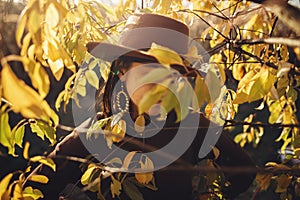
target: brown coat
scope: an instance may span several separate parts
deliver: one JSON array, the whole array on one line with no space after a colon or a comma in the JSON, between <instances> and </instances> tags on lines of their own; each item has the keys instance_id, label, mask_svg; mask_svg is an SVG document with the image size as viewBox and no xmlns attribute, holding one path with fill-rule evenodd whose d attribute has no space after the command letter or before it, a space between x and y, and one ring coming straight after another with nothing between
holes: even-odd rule
<instances>
[{"instance_id":1,"label":"brown coat","mask_svg":"<svg viewBox=\"0 0 300 200\"><path fill-rule=\"evenodd\" d=\"M179 171L169 170L159 170L154 173L155 181L159 191L153 191L149 189L140 189L145 199L162 199L183 200L192 198L192 176L196 174L188 170ZM46 199L58 199L59 194L63 191L67 184L71 183L75 184L80 178L82 174L79 168L79 163L62 159L56 158L57 168L57 172L54 173L45 167L39 172L48 176L50 180L48 185L41 189L45 195ZM231 139L227 132L222 132L216 145L215 145L220 151L220 155L216 162L220 167L255 167L254 163L245 151ZM192 166L198 162L198 153L207 131L206 127L211 122L200 113L200 123L198 128L196 137L191 145L187 150L177 161L170 165L172 167L179 167L183 168ZM90 154L83 144L77 132L74 131L63 139L56 147L54 151L49 156L53 158L58 155L73 156L83 158ZM247 190L254 178L256 174L229 173L225 173L226 179L230 182L230 186L224 189L224 194L229 198L233 198L239 194ZM153 137L145 139L144 142L158 149L171 141L175 134L178 126L172 119L167 121L162 130ZM133 150L148 151L139 145L129 143L122 147L127 150ZM71 195L70 199L88 199L87 196L80 197L80 192L75 195ZM191 118L199 114L190 114L187 118ZM81 126L86 126L87 121ZM128 199L124 197L121 196L121 199ZM194 125L190 124L191 128ZM103 140L103 137L98 138ZM169 116L168 119L173 118Z\"/></svg>"}]
</instances>

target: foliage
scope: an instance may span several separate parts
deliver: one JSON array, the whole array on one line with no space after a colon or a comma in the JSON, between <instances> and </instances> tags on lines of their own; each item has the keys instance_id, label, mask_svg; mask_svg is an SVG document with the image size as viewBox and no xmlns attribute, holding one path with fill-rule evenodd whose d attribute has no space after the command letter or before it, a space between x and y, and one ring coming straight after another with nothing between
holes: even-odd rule
<instances>
[{"instance_id":1,"label":"foliage","mask_svg":"<svg viewBox=\"0 0 300 200\"><path fill-rule=\"evenodd\" d=\"M297 62L292 62L300 58L299 46L290 48L283 42L270 43L262 41L273 37L278 21L276 16L271 11L250 2L233 0L229 1L179 1L163 0L143 1L143 7L134 0L121 1L118 5L111 6L95 1L85 1L79 0L77 4L64 0L29 0L20 17L15 35L17 44L20 48L20 55L10 55L1 59L1 81L0 95L2 99L0 114L1 128L0 143L8 149L8 154L16 156L15 151L16 146L23 148L23 139L26 125L43 140L48 139L52 146L56 141L56 130L59 126L59 117L45 100L50 89L50 76L59 82L65 69L73 73L65 84L65 89L58 95L55 106L58 111L62 103L65 109L71 98L80 106L78 95L85 96L87 83L98 90L100 78L106 81L109 73L109 63L98 60L87 53L85 45L90 41L102 41L106 40L116 43L115 37L119 34L127 16L135 11L164 14L186 22L191 28L191 35L205 47L210 56L207 61L195 48L191 48L189 54L198 57L200 61L190 63L198 70L206 73L205 78L199 75L193 79L188 78L180 79L175 83L170 81L170 66L175 64L184 67L184 63L176 53L169 49L154 44L148 53L156 58L165 68L161 71L153 71L142 80L152 79L164 80L164 87L158 86L146 93L139 107L141 113L160 100L167 111L175 109L178 122L187 116L187 110L181 110L179 103L190 106L196 111L201 109L209 118L218 123L225 123L225 127L235 126L239 106L254 102L261 104L241 122L242 130L234 139L242 146L251 143L256 147L265 133L265 127L275 125L282 131L275 142L282 142L281 153L285 155L283 166L289 161L299 159L300 136L297 112L299 104L300 70ZM136 186L145 186L156 190L152 173L136 174L132 177L114 170L128 167L135 153L131 151L123 162L116 158L111 164L119 167L106 168L100 164L90 164L81 179L82 185L89 185L90 190L98 193L99 200L103 197L98 185L108 172L111 180L110 190L112 196L119 196L122 191L132 198L143 199ZM29 187L23 188L23 183L29 180L47 183L47 177L26 177L31 168L16 173L20 177L13 182L14 173L10 173L0 181L0 197L8 200L11 194L13 199L24 198L38 199L43 196L40 190ZM299 196L299 178L288 173L262 175L256 179L261 189L267 189L271 179L278 180L275 192L283 194L282 199ZM107 143L110 147L113 142L120 142L124 137L126 125L119 115L95 122L86 135L91 136L103 129L106 135ZM9 63L13 61L21 62L32 83L28 84L16 76ZM24 145L24 158L31 162L43 163L55 170L55 165L52 160L43 156L28 157L28 145ZM9 121L9 112L19 113L25 118L11 129ZM254 112L269 112L268 121L260 121ZM136 129L142 133L145 122L140 117L136 122ZM139 161L139 167L153 168L151 160L145 162ZM215 107L221 111L221 115L216 115L213 111ZM221 175L210 179L222 181ZM291 154L286 154L287 146L291 149ZM289 193L288 187L294 187L293 193ZM174 94L178 95L179 99L174 101ZM84 63L88 64L86 68L80 68ZM101 77L97 76L96 70L100 72ZM191 89L188 83L193 83ZM227 87L222 88L223 82ZM299 165L292 165L298 169ZM196 98L192 95L195 91ZM219 192L216 186L215 191Z\"/></svg>"}]
</instances>

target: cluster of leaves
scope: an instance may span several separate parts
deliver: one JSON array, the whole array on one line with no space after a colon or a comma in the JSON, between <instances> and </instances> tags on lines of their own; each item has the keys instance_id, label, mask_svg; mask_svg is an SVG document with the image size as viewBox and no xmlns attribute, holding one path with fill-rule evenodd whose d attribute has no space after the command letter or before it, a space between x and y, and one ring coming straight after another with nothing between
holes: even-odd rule
<instances>
[{"instance_id":1,"label":"cluster of leaves","mask_svg":"<svg viewBox=\"0 0 300 200\"><path fill-rule=\"evenodd\" d=\"M300 144L297 110L297 105L300 82L299 73L299 67L290 62L290 53L295 54L299 60L300 54L299 47L288 49L286 44L255 43L251 41L271 38L277 21L275 15L260 6L244 1L233 0L229 1L215 1L208 0L187 2L166 0L143 1L144 9L134 0L121 1L117 6L109 6L103 3L80 1L75 4L65 0L61 1L51 0L30 0L20 16L16 36L16 40L21 50L19 55L11 55L0 60L2 65L0 95L5 102L1 104L1 128L0 143L8 149L8 154L15 155L15 145L22 147L25 126L29 125L32 131L42 138L46 137L53 145L56 139L55 132L60 119L45 100L50 88L50 79L47 71L51 71L56 80L60 81L64 70L69 70L74 73L65 84L65 88L58 96L55 109L59 109L62 101L65 109L71 98L79 105L78 94L86 97L86 86L87 82L98 90L99 80L94 70L99 70L102 79L106 81L109 71L109 64L92 57L86 53L85 44L89 41L99 41L108 40L115 44L115 37L124 24L124 17L138 9L143 12L159 13L185 21L193 27L203 27L203 23L207 25L199 31L192 29L192 35L207 47L207 50L211 55L207 65L195 66L196 70L205 71L205 78L199 75L193 79L180 79L175 83L170 80L177 74L170 70L170 65L179 65L184 67L184 63L178 55L171 50L154 44L148 53L156 58L166 68L155 71L144 77L142 82L163 80L164 86L159 85L147 93L139 106L140 114L160 100L168 113L172 109L176 110L178 122L186 116L188 111L181 108L191 106L196 110L202 109L207 116L214 121L221 123L234 119L239 105L258 101L262 104L256 110L268 110L270 114L268 124L284 124L281 134L276 141L283 141L282 153L289 144L292 148L292 153L289 159L298 159ZM104 122L96 122L90 132L103 129L112 135L106 134L108 146L115 142L120 142L125 133L125 126L120 117L113 117ZM265 130L259 126L250 126L255 121L260 121L250 114L244 121L248 124L243 127L243 131L235 137L235 141L243 146L247 143L252 143L257 146ZM112 185L111 190L113 195L119 196L122 185L125 191L136 190L135 185L122 178L128 175L111 174ZM26 84L15 75L9 64L12 61L19 61L30 78L32 87ZM94 172L101 178L102 172L96 172L100 169L98 165L90 165L82 179L82 183L86 185L94 180ZM22 113L25 119L20 121L15 127L10 128L8 112ZM13 187L8 184L13 175L9 174L0 182L1 188L10 188L9 194ZM292 181L279 181L291 176L277 176L278 184L287 183L282 188L287 189L286 185L299 186ZM24 192L19 192L24 198L28 194L36 194L35 200L42 195L36 190L29 188ZM136 177L137 181L142 184L148 183L150 179L146 174ZM136 122L136 130L142 132L144 123L142 118L138 118ZM25 171L21 175L16 185L22 186ZM36 161L43 163L47 158L40 157ZM84 62L88 63L87 68L79 68ZM197 55L195 48L191 48L190 53ZM5 191L1 190L0 195L8 195ZM225 83L229 89L221 86ZM192 82L192 87L186 86ZM34 162L31 157L29 161Z\"/></svg>"},{"instance_id":2,"label":"cluster of leaves","mask_svg":"<svg viewBox=\"0 0 300 200\"><path fill-rule=\"evenodd\" d=\"M89 164L87 168L81 178L81 183L86 186L87 189L93 192L97 192L97 197L100 199L105 199L105 196L110 195L114 198L121 195L122 190L124 190L125 194L132 199L143 200L143 195L138 189L138 187L144 187L148 188L152 190L157 190L154 179L153 172L141 173L135 173L133 178L129 173L125 173L126 171L135 169L138 170L142 170L153 171L154 167L152 162L146 155L142 155L138 158L135 158L137 151L132 151L127 154L123 162L120 158L116 157L109 161L108 161L104 167L102 163L97 164L93 163ZM105 180L109 179L110 185L110 192L106 191L102 192L100 187L101 181L105 181Z\"/></svg>"},{"instance_id":3,"label":"cluster of leaves","mask_svg":"<svg viewBox=\"0 0 300 200\"><path fill-rule=\"evenodd\" d=\"M296 199L300 197L300 192L299 187L300 181L299 177L297 173L295 174L291 172L293 169L297 169L299 164L296 164L297 166L290 167L284 164L278 164L274 162L270 162L266 164L266 167L271 171L274 173L270 173L258 174L256 178L256 182L258 186L256 192L261 191L266 191L271 190L275 191L275 192L280 199ZM283 173L282 171L287 171L287 173Z\"/></svg>"},{"instance_id":4,"label":"cluster of leaves","mask_svg":"<svg viewBox=\"0 0 300 200\"><path fill-rule=\"evenodd\" d=\"M38 183L47 184L49 180L46 176L42 175L34 174L29 174L32 172L30 164L25 170L7 174L0 182L0 195L1 199L6 200L12 199L15 200L19 199L34 200L44 197L42 192L38 189L35 189L30 186L24 187L25 183L29 181ZM39 163L45 165L49 167L54 171L56 170L56 166L53 160L44 156L37 156L29 157L28 153L30 144L26 143L24 147L23 155L24 159L28 160L29 163ZM11 182L11 180L14 176L18 175L18 179Z\"/></svg>"}]
</instances>

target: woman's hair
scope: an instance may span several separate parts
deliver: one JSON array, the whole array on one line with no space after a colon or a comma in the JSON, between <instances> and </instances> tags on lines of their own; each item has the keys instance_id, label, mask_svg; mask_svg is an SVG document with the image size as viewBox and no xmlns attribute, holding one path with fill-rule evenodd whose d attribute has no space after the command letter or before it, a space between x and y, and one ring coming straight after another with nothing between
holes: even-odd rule
<instances>
[{"instance_id":1,"label":"woman's hair","mask_svg":"<svg viewBox=\"0 0 300 200\"><path fill-rule=\"evenodd\" d=\"M119 58L112 62L108 79L106 83L102 80L100 83L99 89L96 91L95 98L95 109L96 113L101 112L103 113L103 117L107 117L112 115L112 110L111 105L113 102L113 92L115 88L118 84L117 83L119 80L118 74L120 69L129 68L132 63L135 62L145 63L154 62L148 60L139 58L127 57L124 56ZM119 89L120 88L116 88L118 92Z\"/></svg>"}]
</instances>

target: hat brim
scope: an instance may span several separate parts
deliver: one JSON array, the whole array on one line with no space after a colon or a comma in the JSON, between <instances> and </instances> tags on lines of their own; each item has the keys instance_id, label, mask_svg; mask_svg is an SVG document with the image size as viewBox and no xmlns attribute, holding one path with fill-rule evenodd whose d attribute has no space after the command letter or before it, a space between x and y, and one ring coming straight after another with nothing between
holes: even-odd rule
<instances>
[{"instance_id":1,"label":"hat brim","mask_svg":"<svg viewBox=\"0 0 300 200\"><path fill-rule=\"evenodd\" d=\"M111 44L110 43L100 42L88 42L86 46L89 53L95 57L106 61L111 62L123 56L136 58L143 59L155 62L159 61L154 57L141 50L132 49L124 46Z\"/></svg>"},{"instance_id":2,"label":"hat brim","mask_svg":"<svg viewBox=\"0 0 300 200\"><path fill-rule=\"evenodd\" d=\"M100 42L88 42L86 46L89 53L95 57L110 62L112 62L117 59L121 57L129 57L147 60L152 62L159 63L159 61L154 57L141 50L132 49L124 46L111 44L110 43ZM183 74L187 73L188 71L192 72L187 76L193 77L197 74L195 71L195 69L189 66L185 66L185 68L179 66L175 66L172 68L174 68ZM186 58L186 56L185 55L181 55L181 56Z\"/></svg>"}]
</instances>

